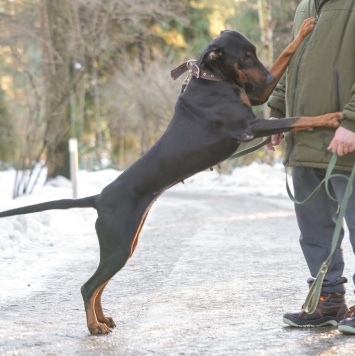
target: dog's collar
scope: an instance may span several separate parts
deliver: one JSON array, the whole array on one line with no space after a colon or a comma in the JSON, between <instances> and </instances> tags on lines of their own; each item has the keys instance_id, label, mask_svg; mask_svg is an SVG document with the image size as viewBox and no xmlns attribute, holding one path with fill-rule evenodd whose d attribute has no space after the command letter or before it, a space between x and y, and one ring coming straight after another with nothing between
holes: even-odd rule
<instances>
[{"instance_id":1,"label":"dog's collar","mask_svg":"<svg viewBox=\"0 0 355 356\"><path fill-rule=\"evenodd\" d=\"M187 71L189 71L189 75L199 78L215 81L223 81L223 79L219 76L218 76L211 72L205 69L202 69L196 65L196 60L189 60L171 71L171 76L173 80L175 80L181 76L181 75Z\"/></svg>"}]
</instances>

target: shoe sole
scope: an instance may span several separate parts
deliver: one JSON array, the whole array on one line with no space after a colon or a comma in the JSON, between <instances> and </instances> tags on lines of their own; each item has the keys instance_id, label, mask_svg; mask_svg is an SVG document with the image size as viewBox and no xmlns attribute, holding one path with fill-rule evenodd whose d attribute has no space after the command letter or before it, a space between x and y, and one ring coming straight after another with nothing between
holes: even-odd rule
<instances>
[{"instance_id":1,"label":"shoe sole","mask_svg":"<svg viewBox=\"0 0 355 356\"><path fill-rule=\"evenodd\" d=\"M338 324L341 319L338 321L337 321L333 319L324 321L324 322L317 324L306 324L308 323L302 324L298 324L289 319L285 318L283 318L283 322L291 326L301 328L312 328L326 326L338 326ZM355 329L354 332L355 334Z\"/></svg>"},{"instance_id":2,"label":"shoe sole","mask_svg":"<svg viewBox=\"0 0 355 356\"><path fill-rule=\"evenodd\" d=\"M338 325L338 330L343 333L346 334L350 334L355 335L355 328L347 325Z\"/></svg>"}]
</instances>

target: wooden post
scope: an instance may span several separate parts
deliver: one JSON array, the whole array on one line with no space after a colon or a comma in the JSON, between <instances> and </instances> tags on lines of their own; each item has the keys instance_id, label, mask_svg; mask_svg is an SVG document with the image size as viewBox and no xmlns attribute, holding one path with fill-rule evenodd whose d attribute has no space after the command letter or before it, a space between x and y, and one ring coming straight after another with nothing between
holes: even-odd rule
<instances>
[{"instance_id":1,"label":"wooden post","mask_svg":"<svg viewBox=\"0 0 355 356\"><path fill-rule=\"evenodd\" d=\"M70 164L70 177L72 182L73 192L73 198L76 199L78 195L77 185L78 165L78 146L77 139L75 138L70 138L69 140L69 144Z\"/></svg>"}]
</instances>

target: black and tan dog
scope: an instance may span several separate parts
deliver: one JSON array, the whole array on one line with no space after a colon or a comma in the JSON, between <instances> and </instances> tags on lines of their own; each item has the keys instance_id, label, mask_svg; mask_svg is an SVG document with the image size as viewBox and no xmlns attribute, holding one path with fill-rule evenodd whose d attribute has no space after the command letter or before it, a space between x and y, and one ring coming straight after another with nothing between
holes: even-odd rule
<instances>
[{"instance_id":1,"label":"black and tan dog","mask_svg":"<svg viewBox=\"0 0 355 356\"><path fill-rule=\"evenodd\" d=\"M223 31L220 36L211 42L196 62L188 62L172 72L173 79L189 69L191 74L191 79L183 93L179 96L173 117L166 131L150 150L97 195L80 199L58 200L16 209L0 213L0 217L37 212L52 209L64 209L78 207L91 207L97 209L98 217L95 225L100 247L100 263L95 273L81 288L85 306L88 327L91 334L107 334L115 324L112 318L104 316L101 304L101 295L109 280L125 265L137 246L138 237L150 208L159 195L172 186L201 171L209 168L225 160L236 151L241 141L249 141L255 138L292 130L303 130L319 126L337 127L340 113L327 114L315 117L303 117L275 120L255 119L251 106L265 102L280 78L297 47L313 28L315 23L315 19L307 19L303 25L298 36L285 50L269 72L256 57L255 46L241 33L234 31Z\"/></svg>"}]
</instances>

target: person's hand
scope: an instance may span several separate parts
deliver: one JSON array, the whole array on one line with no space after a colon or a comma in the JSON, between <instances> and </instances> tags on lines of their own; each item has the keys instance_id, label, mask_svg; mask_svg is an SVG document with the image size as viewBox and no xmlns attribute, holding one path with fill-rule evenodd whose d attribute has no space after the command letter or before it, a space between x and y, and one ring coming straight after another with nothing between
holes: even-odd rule
<instances>
[{"instance_id":1,"label":"person's hand","mask_svg":"<svg viewBox=\"0 0 355 356\"><path fill-rule=\"evenodd\" d=\"M341 127L339 127L335 132L335 134L328 148L331 152L335 153L339 156L342 156L349 153L354 151L355 149L355 133L345 128Z\"/></svg>"},{"instance_id":2,"label":"person's hand","mask_svg":"<svg viewBox=\"0 0 355 356\"><path fill-rule=\"evenodd\" d=\"M284 134L282 133L278 134L275 134L270 136L271 141L265 145L266 148L272 151L275 151L275 146L279 145L283 140L284 138ZM279 118L271 117L270 116L269 120L276 120ZM268 138L269 138L269 137L264 137L264 140Z\"/></svg>"}]
</instances>

